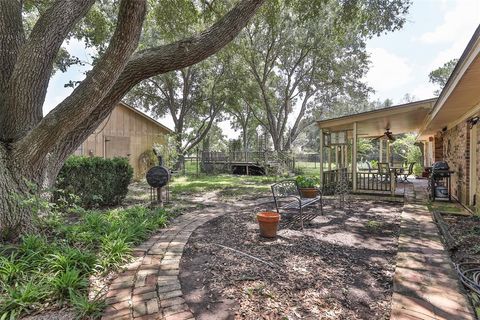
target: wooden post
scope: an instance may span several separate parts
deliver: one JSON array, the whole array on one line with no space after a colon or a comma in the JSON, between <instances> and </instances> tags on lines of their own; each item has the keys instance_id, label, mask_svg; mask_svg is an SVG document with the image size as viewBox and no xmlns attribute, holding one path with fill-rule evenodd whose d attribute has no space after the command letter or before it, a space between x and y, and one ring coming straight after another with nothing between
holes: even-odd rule
<instances>
[{"instance_id":1,"label":"wooden post","mask_svg":"<svg viewBox=\"0 0 480 320\"><path fill-rule=\"evenodd\" d=\"M391 195L394 196L395 196L396 185L396 181L394 172L390 172L390 176L391 190Z\"/></svg>"},{"instance_id":2,"label":"wooden post","mask_svg":"<svg viewBox=\"0 0 480 320\"><path fill-rule=\"evenodd\" d=\"M353 124L353 131L352 158L352 174L353 188L353 192L357 192L357 124L355 121Z\"/></svg>"},{"instance_id":3,"label":"wooden post","mask_svg":"<svg viewBox=\"0 0 480 320\"><path fill-rule=\"evenodd\" d=\"M387 139L386 144L386 162L390 164L391 166L392 164L390 162L391 158L390 160L390 140Z\"/></svg>"},{"instance_id":4,"label":"wooden post","mask_svg":"<svg viewBox=\"0 0 480 320\"><path fill-rule=\"evenodd\" d=\"M320 173L319 175L321 187L323 187L323 181L324 183L323 176L324 176L323 167L324 160L323 159L324 138L323 130L321 127L319 131L320 137L320 151L319 155L320 169Z\"/></svg>"},{"instance_id":5,"label":"wooden post","mask_svg":"<svg viewBox=\"0 0 480 320\"><path fill-rule=\"evenodd\" d=\"M335 146L335 169L338 169L339 167L339 153L338 146Z\"/></svg>"},{"instance_id":6,"label":"wooden post","mask_svg":"<svg viewBox=\"0 0 480 320\"><path fill-rule=\"evenodd\" d=\"M332 169L332 148L330 147L328 147L328 171L331 171Z\"/></svg>"},{"instance_id":7,"label":"wooden post","mask_svg":"<svg viewBox=\"0 0 480 320\"><path fill-rule=\"evenodd\" d=\"M377 141L379 141L379 162L382 163L383 161L383 141L381 138Z\"/></svg>"}]
</instances>

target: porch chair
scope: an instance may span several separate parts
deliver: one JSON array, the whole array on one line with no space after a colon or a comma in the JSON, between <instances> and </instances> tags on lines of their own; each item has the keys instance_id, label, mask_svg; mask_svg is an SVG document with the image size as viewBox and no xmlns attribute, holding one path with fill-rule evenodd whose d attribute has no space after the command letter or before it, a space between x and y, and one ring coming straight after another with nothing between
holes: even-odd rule
<instances>
[{"instance_id":1,"label":"porch chair","mask_svg":"<svg viewBox=\"0 0 480 320\"><path fill-rule=\"evenodd\" d=\"M409 181L408 180L408 176L412 175L413 174L413 170L415 163L416 162L411 162L413 163L410 163L408 167L408 171L405 171L402 173L403 177L403 181L406 182L411 182Z\"/></svg>"},{"instance_id":2,"label":"porch chair","mask_svg":"<svg viewBox=\"0 0 480 320\"><path fill-rule=\"evenodd\" d=\"M376 176L374 175L378 173L378 170L377 169L373 169L370 163L370 162L367 161L366 164L367 162L368 171L371 175L372 173L374 178Z\"/></svg>"},{"instance_id":3,"label":"porch chair","mask_svg":"<svg viewBox=\"0 0 480 320\"><path fill-rule=\"evenodd\" d=\"M378 165L378 177L382 182L386 182L390 181L390 168L389 163L383 163L379 162Z\"/></svg>"},{"instance_id":4,"label":"porch chair","mask_svg":"<svg viewBox=\"0 0 480 320\"><path fill-rule=\"evenodd\" d=\"M273 198L277 213L281 214L280 213L280 209L286 210L291 209L298 210L300 216L301 226L302 231L304 227L304 216L303 209L308 206L312 205L318 202L320 205L320 214L323 215L323 210L322 191L317 188L318 196L314 198L303 198L296 181L294 180L285 180L272 185L271 187ZM287 202L283 204L281 202Z\"/></svg>"}]
</instances>

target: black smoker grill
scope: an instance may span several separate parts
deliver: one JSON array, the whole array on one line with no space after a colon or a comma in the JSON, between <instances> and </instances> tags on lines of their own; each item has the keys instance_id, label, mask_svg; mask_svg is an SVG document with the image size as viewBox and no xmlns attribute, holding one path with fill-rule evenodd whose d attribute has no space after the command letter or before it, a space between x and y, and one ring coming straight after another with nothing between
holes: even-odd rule
<instances>
[{"instance_id":1,"label":"black smoker grill","mask_svg":"<svg viewBox=\"0 0 480 320\"><path fill-rule=\"evenodd\" d=\"M162 188L166 186L166 201L169 202L169 193L168 184L171 177L169 169L163 166L163 159L161 155L157 154L154 149L155 154L156 154L158 159L159 165L154 167L150 168L146 174L146 178L147 182L150 186L150 197L152 204L158 204L163 206L162 193Z\"/></svg>"},{"instance_id":2,"label":"black smoker grill","mask_svg":"<svg viewBox=\"0 0 480 320\"><path fill-rule=\"evenodd\" d=\"M432 166L430 175L429 179L429 183L430 197L433 202L436 199L447 199L451 202L451 174L454 174L449 169L448 163L444 161L438 161L440 162L435 162Z\"/></svg>"}]
</instances>

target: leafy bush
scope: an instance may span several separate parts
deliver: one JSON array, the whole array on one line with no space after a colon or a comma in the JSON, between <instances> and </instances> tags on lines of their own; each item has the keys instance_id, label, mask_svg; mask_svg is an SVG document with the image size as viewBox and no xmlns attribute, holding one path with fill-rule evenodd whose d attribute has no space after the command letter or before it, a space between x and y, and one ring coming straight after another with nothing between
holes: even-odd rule
<instances>
[{"instance_id":1,"label":"leafy bush","mask_svg":"<svg viewBox=\"0 0 480 320\"><path fill-rule=\"evenodd\" d=\"M55 198L56 202L69 200L62 196L65 194L73 194L77 196L80 205L87 208L102 206L118 205L125 197L128 191L128 186L132 178L133 170L126 158L105 159L98 157L89 157L71 156L66 162L60 172L57 179L56 186L60 191L55 192Z\"/></svg>"},{"instance_id":2,"label":"leafy bush","mask_svg":"<svg viewBox=\"0 0 480 320\"><path fill-rule=\"evenodd\" d=\"M297 184L299 188L312 188L317 187L320 183L320 181L318 177L298 176L297 175L296 180Z\"/></svg>"}]
</instances>

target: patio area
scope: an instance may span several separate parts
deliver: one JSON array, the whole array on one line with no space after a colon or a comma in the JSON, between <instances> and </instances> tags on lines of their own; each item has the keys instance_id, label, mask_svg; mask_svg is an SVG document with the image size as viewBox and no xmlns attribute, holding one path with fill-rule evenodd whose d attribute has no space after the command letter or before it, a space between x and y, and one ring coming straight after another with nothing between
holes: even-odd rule
<instances>
[{"instance_id":1,"label":"patio area","mask_svg":"<svg viewBox=\"0 0 480 320\"><path fill-rule=\"evenodd\" d=\"M412 183L399 183L397 187L398 197L375 195L350 195L345 207L340 208L335 197L327 197L323 216L313 206L309 211L313 218L303 231L285 215L277 239L267 240L260 237L254 214L260 210L273 209L270 195L261 196L244 203L220 204L214 197L194 199L207 207L186 213L177 218L169 228L155 235L135 252L138 257L110 286L104 319L222 319L245 318L278 319L284 317L293 319L474 319L468 300L464 296L426 205L426 180L413 180Z\"/></svg>"}]
</instances>

